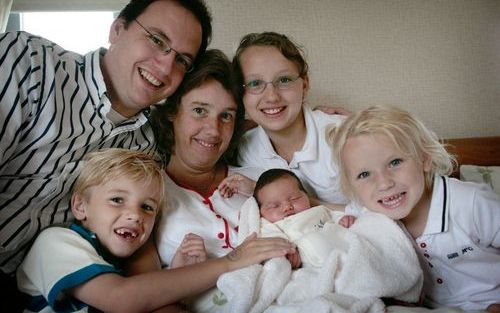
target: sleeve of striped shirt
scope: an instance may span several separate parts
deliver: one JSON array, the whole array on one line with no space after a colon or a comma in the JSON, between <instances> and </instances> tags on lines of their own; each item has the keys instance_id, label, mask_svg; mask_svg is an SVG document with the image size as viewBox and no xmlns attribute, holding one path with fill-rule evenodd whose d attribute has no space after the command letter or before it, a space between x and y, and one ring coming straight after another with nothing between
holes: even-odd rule
<instances>
[{"instance_id":1,"label":"sleeve of striped shirt","mask_svg":"<svg viewBox=\"0 0 500 313\"><path fill-rule=\"evenodd\" d=\"M1 34L0 41L0 153L0 166L14 154L18 145L22 140L23 133L23 128L27 126L29 122L29 118L35 113L37 102L37 95L39 91L40 83L33 80L34 74L40 72L40 66L31 62L38 57L39 52L31 43L32 38L37 37L21 32L14 32Z\"/></svg>"}]
</instances>

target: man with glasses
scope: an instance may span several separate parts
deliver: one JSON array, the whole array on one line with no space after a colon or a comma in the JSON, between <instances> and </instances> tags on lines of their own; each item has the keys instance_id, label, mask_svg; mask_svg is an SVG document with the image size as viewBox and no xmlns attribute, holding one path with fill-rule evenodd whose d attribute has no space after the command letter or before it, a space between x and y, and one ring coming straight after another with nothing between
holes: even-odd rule
<instances>
[{"instance_id":1,"label":"man with glasses","mask_svg":"<svg viewBox=\"0 0 500 313\"><path fill-rule=\"evenodd\" d=\"M153 134L148 121L149 107L163 100L174 92L187 72L193 69L197 57L205 51L211 37L211 16L203 0L131 0L111 26L109 34L110 48L97 50L82 56L64 49L46 39L23 32L4 33L0 38L0 283L9 290L15 283L12 276L37 233L48 226L70 220L69 192L79 172L83 156L89 152L110 147L121 147L153 153L155 147Z\"/></svg>"}]
</instances>

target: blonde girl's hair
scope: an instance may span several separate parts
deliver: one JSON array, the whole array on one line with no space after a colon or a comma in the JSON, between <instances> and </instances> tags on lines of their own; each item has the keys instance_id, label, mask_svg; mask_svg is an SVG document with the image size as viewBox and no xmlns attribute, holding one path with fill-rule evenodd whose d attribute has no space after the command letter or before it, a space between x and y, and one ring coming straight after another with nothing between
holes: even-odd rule
<instances>
[{"instance_id":1,"label":"blonde girl's hair","mask_svg":"<svg viewBox=\"0 0 500 313\"><path fill-rule=\"evenodd\" d=\"M328 129L326 135L328 143L332 149L335 162L339 168L340 172L341 187L346 197L354 200L354 196L350 187L344 162L342 158L342 153L346 143L349 138L361 135L383 135L390 139L398 149L407 156L411 157L420 162L424 162L428 156L431 161L431 167L430 171L425 173L426 188L431 188L433 184L434 175L447 175L451 174L456 164L455 158L447 152L443 144L440 143L437 136L420 121L408 112L395 107L385 106L372 106L351 115L338 127L332 127Z\"/></svg>"},{"instance_id":2,"label":"blonde girl's hair","mask_svg":"<svg viewBox=\"0 0 500 313\"><path fill-rule=\"evenodd\" d=\"M103 184L121 176L125 176L134 181L143 181L146 186L152 183L158 184L160 191L159 213L165 206L165 200L164 181L161 167L158 164L153 157L143 152L119 148L111 148L103 150L89 153L84 157L84 164L74 186L73 192L88 198L88 188Z\"/></svg>"}]
</instances>

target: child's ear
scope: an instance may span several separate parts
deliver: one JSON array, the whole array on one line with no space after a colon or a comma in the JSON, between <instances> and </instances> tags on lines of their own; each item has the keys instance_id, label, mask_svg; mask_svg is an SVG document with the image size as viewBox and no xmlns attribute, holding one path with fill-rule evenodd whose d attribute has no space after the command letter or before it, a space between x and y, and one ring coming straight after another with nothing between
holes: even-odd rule
<instances>
[{"instance_id":1,"label":"child's ear","mask_svg":"<svg viewBox=\"0 0 500 313\"><path fill-rule=\"evenodd\" d=\"M71 198L71 209L73 214L77 220L85 220L86 216L86 213L85 208L86 202L85 198L81 195L76 193L74 193Z\"/></svg>"},{"instance_id":2,"label":"child's ear","mask_svg":"<svg viewBox=\"0 0 500 313\"><path fill-rule=\"evenodd\" d=\"M306 93L308 91L310 87L309 82L309 78L307 74L303 79L302 78L304 91Z\"/></svg>"}]
</instances>

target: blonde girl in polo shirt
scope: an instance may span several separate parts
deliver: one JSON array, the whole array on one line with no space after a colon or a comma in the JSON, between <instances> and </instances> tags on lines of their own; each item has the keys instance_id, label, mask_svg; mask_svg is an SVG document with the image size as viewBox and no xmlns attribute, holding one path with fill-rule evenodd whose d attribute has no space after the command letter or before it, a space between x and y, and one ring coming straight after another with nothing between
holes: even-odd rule
<instances>
[{"instance_id":1,"label":"blonde girl in polo shirt","mask_svg":"<svg viewBox=\"0 0 500 313\"><path fill-rule=\"evenodd\" d=\"M486 310L490 312L500 312L500 197L485 185L461 181L446 176L452 172L454 160L439 142L435 134L407 112L396 108L374 106L349 116L340 127L329 131L329 140L334 152L334 158L340 169L342 189L347 197L372 211L381 213L401 222L414 240L424 274L424 289L426 304L432 307L457 307L467 311L476 310Z\"/></svg>"}]
</instances>

